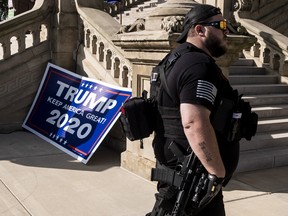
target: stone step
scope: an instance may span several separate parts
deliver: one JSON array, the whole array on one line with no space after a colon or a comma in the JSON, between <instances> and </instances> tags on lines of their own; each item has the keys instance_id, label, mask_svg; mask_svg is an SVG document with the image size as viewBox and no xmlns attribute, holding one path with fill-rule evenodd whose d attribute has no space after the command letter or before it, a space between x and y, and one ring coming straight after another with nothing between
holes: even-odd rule
<instances>
[{"instance_id":1,"label":"stone step","mask_svg":"<svg viewBox=\"0 0 288 216\"><path fill-rule=\"evenodd\" d=\"M255 66L256 64L254 60L254 59L239 58L238 60L234 62L231 66Z\"/></svg>"},{"instance_id":2,"label":"stone step","mask_svg":"<svg viewBox=\"0 0 288 216\"><path fill-rule=\"evenodd\" d=\"M250 142L242 138L240 148L240 159L237 171L249 171L266 168L270 168L283 165L288 164L288 115L288 103L287 99L288 93L288 88L286 84L276 84L280 81L277 75L268 75L264 68L260 68L256 69L253 65L253 61L238 61L231 67L229 79L233 87L237 89L240 93L244 94L243 99L249 102L252 107L252 110L258 114L259 118L258 126L256 135L255 135Z\"/></svg>"},{"instance_id":3,"label":"stone step","mask_svg":"<svg viewBox=\"0 0 288 216\"><path fill-rule=\"evenodd\" d=\"M278 131L268 132L262 133L257 131L256 135L249 141L245 139L242 139L240 142L240 150L243 151L262 149L268 148L283 147L288 147L288 134L287 130L280 130Z\"/></svg>"},{"instance_id":4,"label":"stone step","mask_svg":"<svg viewBox=\"0 0 288 216\"><path fill-rule=\"evenodd\" d=\"M279 118L273 118L265 119L261 120L261 119L258 121L257 132L261 133L268 132L283 130L287 130L288 132L288 118L282 117L277 117ZM288 115L286 116L288 117Z\"/></svg>"},{"instance_id":5,"label":"stone step","mask_svg":"<svg viewBox=\"0 0 288 216\"><path fill-rule=\"evenodd\" d=\"M288 165L288 148L285 146L281 147L275 148L260 149L248 151L244 151L240 152L240 156L239 163L237 168L237 172L250 171L269 168L277 167L281 166Z\"/></svg>"},{"instance_id":6,"label":"stone step","mask_svg":"<svg viewBox=\"0 0 288 216\"><path fill-rule=\"evenodd\" d=\"M280 104L278 105L265 106L257 107L252 107L252 111L257 113L260 120L261 119L275 118L283 116L288 116L288 104Z\"/></svg>"},{"instance_id":7,"label":"stone step","mask_svg":"<svg viewBox=\"0 0 288 216\"><path fill-rule=\"evenodd\" d=\"M123 12L122 19L122 24L125 25L133 24L137 19L142 18L147 18L153 9L154 10L157 6L159 4L161 4L165 2L165 0L159 1L161 0L151 0L149 1L145 1ZM117 15L116 19L120 19L120 15Z\"/></svg>"},{"instance_id":8,"label":"stone step","mask_svg":"<svg viewBox=\"0 0 288 216\"><path fill-rule=\"evenodd\" d=\"M249 95L253 95L270 94L275 94L284 93L288 93L288 85L286 84L263 84L251 85L243 84L241 85L232 85L234 89L238 89L239 93L246 95L245 96Z\"/></svg>"},{"instance_id":9,"label":"stone step","mask_svg":"<svg viewBox=\"0 0 288 216\"><path fill-rule=\"evenodd\" d=\"M273 10L273 13L268 13L270 14L263 17L261 17L260 22L267 24L272 28L277 31L280 30L280 31L278 32L282 32L281 29L283 30L283 27L286 26L287 22L287 20L285 19L278 19L281 17L286 17L287 15L288 6L286 3L285 6L281 6L281 8ZM280 29L278 29L277 28L277 27L280 28ZM277 20L277 22L274 21Z\"/></svg>"},{"instance_id":10,"label":"stone step","mask_svg":"<svg viewBox=\"0 0 288 216\"><path fill-rule=\"evenodd\" d=\"M275 84L279 82L279 78L278 75L230 75L229 78L229 80L232 85L247 84Z\"/></svg>"},{"instance_id":11,"label":"stone step","mask_svg":"<svg viewBox=\"0 0 288 216\"><path fill-rule=\"evenodd\" d=\"M232 75L263 75L267 74L267 72L265 68L254 66L242 66L237 65L235 66L230 66L229 69L229 74Z\"/></svg>"},{"instance_id":12,"label":"stone step","mask_svg":"<svg viewBox=\"0 0 288 216\"><path fill-rule=\"evenodd\" d=\"M242 97L245 101L249 102L251 106L269 105L287 104L288 104L288 94L284 94L286 93L282 94L278 94L260 95L251 95L245 96L245 95Z\"/></svg>"}]
</instances>

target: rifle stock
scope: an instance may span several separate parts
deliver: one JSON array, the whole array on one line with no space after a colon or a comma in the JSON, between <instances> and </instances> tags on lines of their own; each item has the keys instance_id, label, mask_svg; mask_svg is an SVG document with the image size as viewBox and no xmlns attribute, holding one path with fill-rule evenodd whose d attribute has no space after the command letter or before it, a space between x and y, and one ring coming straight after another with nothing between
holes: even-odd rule
<instances>
[{"instance_id":1,"label":"rifle stock","mask_svg":"<svg viewBox=\"0 0 288 216\"><path fill-rule=\"evenodd\" d=\"M163 166L160 168L152 169L151 179L154 180L166 183L174 188L175 192L173 195L173 208L169 208L165 209L163 207L165 202L165 194L162 194L156 202L150 216L184 216L189 214L193 212L198 212L204 207L217 195L221 188L223 179L219 179L214 175L208 173L197 157L193 151L187 155L183 152L181 150L175 142L171 142L169 149L173 152L175 156L180 159L177 164L175 169L171 169L167 167L163 168Z\"/></svg>"},{"instance_id":2,"label":"rifle stock","mask_svg":"<svg viewBox=\"0 0 288 216\"><path fill-rule=\"evenodd\" d=\"M179 175L183 175L183 179L178 189L179 189L175 203L172 211L171 216L182 216L185 211L185 209L189 201L191 201L191 197L190 196L195 188L199 178L198 175L202 165L197 157L193 151L189 155L185 156L184 157L183 155L184 159ZM178 148L176 143L171 143L169 147L174 153L179 150L175 149Z\"/></svg>"}]
</instances>

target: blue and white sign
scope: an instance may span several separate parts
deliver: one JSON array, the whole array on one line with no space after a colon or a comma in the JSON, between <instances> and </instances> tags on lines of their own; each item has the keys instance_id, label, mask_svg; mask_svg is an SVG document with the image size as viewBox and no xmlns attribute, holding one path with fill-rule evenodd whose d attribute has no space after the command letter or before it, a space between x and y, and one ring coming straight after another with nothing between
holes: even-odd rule
<instances>
[{"instance_id":1,"label":"blue and white sign","mask_svg":"<svg viewBox=\"0 0 288 216\"><path fill-rule=\"evenodd\" d=\"M83 77L52 64L50 62L47 67L36 96L28 114L22 126L70 155L86 164L90 158L99 146L109 131L120 116L122 104L131 97L132 92L131 89L111 85L94 79Z\"/></svg>"}]
</instances>

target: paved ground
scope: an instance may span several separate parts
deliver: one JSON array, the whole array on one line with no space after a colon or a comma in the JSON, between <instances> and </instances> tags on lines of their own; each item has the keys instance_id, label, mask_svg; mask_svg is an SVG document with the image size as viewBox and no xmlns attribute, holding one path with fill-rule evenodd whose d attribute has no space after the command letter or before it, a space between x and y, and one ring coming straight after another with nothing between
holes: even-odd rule
<instances>
[{"instance_id":1,"label":"paved ground","mask_svg":"<svg viewBox=\"0 0 288 216\"><path fill-rule=\"evenodd\" d=\"M0 216L24 216L28 215L39 216L113 216L144 216L152 207L154 202L155 184L137 176L125 170L120 168L120 155L102 146L98 149L89 163L85 165L34 135L27 132L15 132L10 134L0 134ZM288 216L288 166L274 169L237 174L226 189L224 193L226 206L227 216Z\"/></svg>"}]
</instances>

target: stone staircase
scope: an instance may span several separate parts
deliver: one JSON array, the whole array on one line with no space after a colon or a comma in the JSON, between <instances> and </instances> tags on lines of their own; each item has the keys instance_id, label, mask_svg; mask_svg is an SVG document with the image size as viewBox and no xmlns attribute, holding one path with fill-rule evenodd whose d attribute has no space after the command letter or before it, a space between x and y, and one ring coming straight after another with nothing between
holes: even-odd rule
<instances>
[{"instance_id":1,"label":"stone staircase","mask_svg":"<svg viewBox=\"0 0 288 216\"><path fill-rule=\"evenodd\" d=\"M148 0L150 1L145 1L142 3L130 8L122 13L122 25L126 25L133 24L136 20L136 18L147 18L149 15L158 5L166 2L166 0ZM120 16L118 13L115 17L115 18L118 22L120 20Z\"/></svg>"},{"instance_id":2,"label":"stone staircase","mask_svg":"<svg viewBox=\"0 0 288 216\"><path fill-rule=\"evenodd\" d=\"M240 59L236 63L230 66L230 70L229 79L233 87L243 94L243 98L247 101L249 101L253 111L257 113L259 118L257 132L256 136L253 137L251 141L241 140L241 148L240 159L238 169L239 172L280 166L288 164L288 85L286 84L280 83L280 78L278 74L272 72L268 72L264 67L257 67L255 61L252 59Z\"/></svg>"},{"instance_id":3,"label":"stone staircase","mask_svg":"<svg viewBox=\"0 0 288 216\"><path fill-rule=\"evenodd\" d=\"M258 18L261 23L263 23L273 29L282 34L286 36L288 36L288 32L287 15L288 5L286 1L286 4L282 6L283 5L277 6L280 8L278 9L276 8L273 13L266 14L265 16L261 17Z\"/></svg>"}]
</instances>

